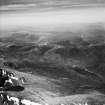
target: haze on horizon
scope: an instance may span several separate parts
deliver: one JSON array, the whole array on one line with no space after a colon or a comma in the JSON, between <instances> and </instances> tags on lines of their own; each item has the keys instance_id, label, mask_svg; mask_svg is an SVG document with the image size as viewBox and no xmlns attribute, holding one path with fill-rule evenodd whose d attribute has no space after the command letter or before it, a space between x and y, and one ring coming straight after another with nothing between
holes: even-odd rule
<instances>
[{"instance_id":1,"label":"haze on horizon","mask_svg":"<svg viewBox=\"0 0 105 105\"><path fill-rule=\"evenodd\" d=\"M1 11L0 20L0 25L1 29L0 30L11 30L15 28L15 29L21 27L26 27L39 28L43 28L47 27L47 30L50 26L50 28L65 26L71 26L72 24L91 23L105 23L105 6L103 6L104 2L104 0L82 0L76 1L78 0L72 1L74 0L69 0L63 1L65 0L57 1L59 0L54 1L50 0L51 1L46 0L42 1L43 0L36 1L38 0L31 0L30 2L27 0L11 0L9 1L5 0L3 1L1 0L0 5L0 13ZM39 11L40 12L36 11L37 8ZM71 8L72 7L74 8ZM41 10L43 11L40 11Z\"/></svg>"}]
</instances>

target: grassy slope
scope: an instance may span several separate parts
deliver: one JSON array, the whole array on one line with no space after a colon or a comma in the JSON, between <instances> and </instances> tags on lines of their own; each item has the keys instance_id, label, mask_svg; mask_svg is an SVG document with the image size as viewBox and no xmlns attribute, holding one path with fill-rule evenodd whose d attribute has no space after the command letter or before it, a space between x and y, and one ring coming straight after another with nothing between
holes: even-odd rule
<instances>
[{"instance_id":1,"label":"grassy slope","mask_svg":"<svg viewBox=\"0 0 105 105\"><path fill-rule=\"evenodd\" d=\"M5 69L8 71L12 72L17 76L19 77L17 78L25 77L26 81L25 80L25 84L21 84L25 87L25 90L22 92L17 93L15 92L8 92L10 95L18 97L22 96L23 97L32 101L37 102L43 103L56 104L54 105L62 103L67 104L74 103L78 104L79 103L83 103L81 104L88 102L93 103L91 102L101 104L101 103L105 103L105 95L100 93L96 91L86 93L82 94L78 94L67 96L61 96L59 91L57 94L56 90L57 92L57 87L60 87L60 85L57 85L52 82L57 80L41 76L36 76L31 74L19 72L11 69Z\"/></svg>"}]
</instances>

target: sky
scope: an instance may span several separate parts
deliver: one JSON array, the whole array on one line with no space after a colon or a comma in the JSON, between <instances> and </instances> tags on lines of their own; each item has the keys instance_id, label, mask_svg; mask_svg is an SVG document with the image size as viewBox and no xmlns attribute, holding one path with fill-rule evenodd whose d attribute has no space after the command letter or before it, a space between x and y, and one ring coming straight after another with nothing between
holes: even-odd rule
<instances>
[{"instance_id":1,"label":"sky","mask_svg":"<svg viewBox=\"0 0 105 105\"><path fill-rule=\"evenodd\" d=\"M86 6L91 5L93 6L98 5L103 5L105 4L105 0L0 0L0 11L15 11L19 10L17 11L21 10L19 11L23 10L27 10L32 9L36 10L43 9L54 9L58 8L56 9L67 8L82 6Z\"/></svg>"},{"instance_id":2,"label":"sky","mask_svg":"<svg viewBox=\"0 0 105 105\"><path fill-rule=\"evenodd\" d=\"M1 29L0 30L12 29L17 28L22 26L23 27L52 27L52 28L56 26L67 25L67 26L72 24L81 23L105 23L105 0L0 0L0 25Z\"/></svg>"}]
</instances>

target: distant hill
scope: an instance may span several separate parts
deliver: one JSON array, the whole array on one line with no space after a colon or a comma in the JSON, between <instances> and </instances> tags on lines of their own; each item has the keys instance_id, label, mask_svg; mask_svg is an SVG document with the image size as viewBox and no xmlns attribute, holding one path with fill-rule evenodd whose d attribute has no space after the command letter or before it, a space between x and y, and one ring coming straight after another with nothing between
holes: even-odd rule
<instances>
[{"instance_id":1,"label":"distant hill","mask_svg":"<svg viewBox=\"0 0 105 105\"><path fill-rule=\"evenodd\" d=\"M55 32L55 35L50 36L42 37L42 35L38 36L38 35L23 33L14 33L10 36L6 37L1 37L0 40L0 66L4 68L8 71L11 71L21 78L23 77L25 80L24 88L25 86L25 91L20 93L9 92L9 94L17 96L22 95L28 99L34 101L36 100L41 102L45 101L52 104L58 104L60 103L59 99L63 103L68 103L72 102L77 103L81 103L85 100L86 102L90 102L105 103L105 96L104 98L105 90L105 56L105 40L104 36L105 32L103 29L90 29L87 31L86 29L83 33L82 31L78 33L69 32L65 32L60 34Z\"/></svg>"}]
</instances>

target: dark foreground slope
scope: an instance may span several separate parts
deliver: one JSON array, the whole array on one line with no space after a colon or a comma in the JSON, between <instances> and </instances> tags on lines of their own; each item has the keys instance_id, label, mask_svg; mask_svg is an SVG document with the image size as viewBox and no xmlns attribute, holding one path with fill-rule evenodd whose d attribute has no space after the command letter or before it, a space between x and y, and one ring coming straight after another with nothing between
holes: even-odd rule
<instances>
[{"instance_id":1,"label":"dark foreground slope","mask_svg":"<svg viewBox=\"0 0 105 105\"><path fill-rule=\"evenodd\" d=\"M85 33L90 35L89 37L83 37L77 36L73 37L68 37L68 35L74 34L72 33L62 33L64 34L68 34L65 38L59 38L59 34L58 36L54 35L54 37L48 38L44 38L44 40L35 36L36 35L31 35L20 33L14 33L16 34L8 37L0 38L0 65L8 71L12 71L16 76L20 78L20 81L24 81L22 83L25 88L25 90L21 92L8 92L8 94L18 97L23 97L30 100L35 102L55 104L59 104L63 103L67 104L72 103L84 103L88 102L92 103L89 105L92 105L98 103L98 105L105 103L105 43L104 39L105 31L103 30L92 30L88 32L87 33ZM91 37L90 33L93 36Z\"/></svg>"}]
</instances>

